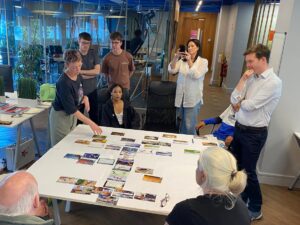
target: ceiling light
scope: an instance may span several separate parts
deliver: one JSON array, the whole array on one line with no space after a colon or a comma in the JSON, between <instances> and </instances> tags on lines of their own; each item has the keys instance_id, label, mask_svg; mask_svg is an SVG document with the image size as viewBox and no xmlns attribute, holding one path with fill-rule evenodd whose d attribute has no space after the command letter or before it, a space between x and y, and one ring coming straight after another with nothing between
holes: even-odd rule
<instances>
[{"instance_id":1,"label":"ceiling light","mask_svg":"<svg viewBox=\"0 0 300 225\"><path fill-rule=\"evenodd\" d=\"M201 6L203 1L201 0L199 0L199 1L196 7L195 11L198 12L200 8L200 6Z\"/></svg>"}]
</instances>

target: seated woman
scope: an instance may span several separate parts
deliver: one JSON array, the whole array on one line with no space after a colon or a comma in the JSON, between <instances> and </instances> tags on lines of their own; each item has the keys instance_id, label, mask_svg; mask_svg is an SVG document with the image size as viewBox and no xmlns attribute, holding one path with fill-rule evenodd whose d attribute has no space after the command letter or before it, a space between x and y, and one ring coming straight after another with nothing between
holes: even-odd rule
<instances>
[{"instance_id":1,"label":"seated woman","mask_svg":"<svg viewBox=\"0 0 300 225\"><path fill-rule=\"evenodd\" d=\"M200 157L198 161L198 167L196 171L196 182L202 187L204 195L199 196L196 198L188 199L177 204L167 218L165 225L169 224L170 225L226 225L250 225L250 219L248 215L248 211L246 206L242 200L238 196L244 189L246 185L246 181L247 177L244 171L237 171L236 159L234 157L231 153L219 147L212 148L208 148L200 153Z\"/></svg>"},{"instance_id":2,"label":"seated woman","mask_svg":"<svg viewBox=\"0 0 300 225\"><path fill-rule=\"evenodd\" d=\"M123 89L120 85L116 84L114 84L110 87L109 91L111 95L111 99L109 99L103 107L102 110L101 125L103 126L121 128L130 128L137 129L139 126L139 115L135 112L134 108L130 105L130 103L125 100L123 100Z\"/></svg>"},{"instance_id":3,"label":"seated woman","mask_svg":"<svg viewBox=\"0 0 300 225\"><path fill-rule=\"evenodd\" d=\"M78 109L80 104L84 104L86 110L89 111L89 102L87 96L83 96L83 92L81 80L81 76L78 76L81 68L82 63L82 59L80 53L76 50L67 50L64 54L64 73L60 77L56 84L56 96L51 108L49 117L51 145L53 146L61 140L70 132L74 129L77 123L77 119L90 126L90 127L95 134L100 134L102 131L100 127L95 123L87 117L81 113Z\"/></svg>"}]
</instances>

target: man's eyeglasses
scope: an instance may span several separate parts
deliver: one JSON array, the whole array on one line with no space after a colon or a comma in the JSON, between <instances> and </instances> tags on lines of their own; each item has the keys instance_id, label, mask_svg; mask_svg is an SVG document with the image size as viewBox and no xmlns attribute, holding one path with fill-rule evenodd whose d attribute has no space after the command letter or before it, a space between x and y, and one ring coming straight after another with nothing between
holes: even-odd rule
<instances>
[{"instance_id":1,"label":"man's eyeglasses","mask_svg":"<svg viewBox=\"0 0 300 225\"><path fill-rule=\"evenodd\" d=\"M122 42L119 41L111 41L111 44L118 44Z\"/></svg>"},{"instance_id":2,"label":"man's eyeglasses","mask_svg":"<svg viewBox=\"0 0 300 225\"><path fill-rule=\"evenodd\" d=\"M170 197L168 193L166 193L164 198L162 199L161 200L161 205L159 206L164 207L165 207L167 203L170 199Z\"/></svg>"}]
</instances>

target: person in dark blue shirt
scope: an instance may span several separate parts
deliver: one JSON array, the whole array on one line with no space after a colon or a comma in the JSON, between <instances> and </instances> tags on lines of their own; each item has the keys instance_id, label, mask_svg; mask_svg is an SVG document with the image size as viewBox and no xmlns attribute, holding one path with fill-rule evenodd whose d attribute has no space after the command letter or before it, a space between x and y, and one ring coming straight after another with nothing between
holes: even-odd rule
<instances>
[{"instance_id":1,"label":"person in dark blue shirt","mask_svg":"<svg viewBox=\"0 0 300 225\"><path fill-rule=\"evenodd\" d=\"M234 112L231 105L219 116L214 118L211 118L200 121L197 125L196 128L197 131L206 125L211 124L219 124L221 123L220 127L212 133L214 137L215 137L219 140L224 141L226 146L229 147L233 139L234 129L235 124L236 120L234 116Z\"/></svg>"}]
</instances>

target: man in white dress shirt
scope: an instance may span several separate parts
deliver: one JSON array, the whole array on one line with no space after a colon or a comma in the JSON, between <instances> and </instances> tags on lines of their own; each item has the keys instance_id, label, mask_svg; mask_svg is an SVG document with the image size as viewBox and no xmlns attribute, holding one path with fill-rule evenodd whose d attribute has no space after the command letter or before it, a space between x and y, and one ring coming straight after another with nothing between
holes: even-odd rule
<instances>
[{"instance_id":1,"label":"man in white dress shirt","mask_svg":"<svg viewBox=\"0 0 300 225\"><path fill-rule=\"evenodd\" d=\"M269 62L270 50L265 46L261 44L257 44L249 49L244 53L246 64L248 70L242 76L234 90L231 96L231 103L236 113L235 115L236 121L234 136L232 144L232 150L237 159L240 169L245 169L248 176L246 189L242 194L242 198L248 206L249 215L252 220L262 219L261 207L262 203L262 196L256 172L256 165L261 151L266 141L268 133L268 125L270 121L271 115L279 101L281 93L282 82L269 66Z\"/></svg>"}]
</instances>

